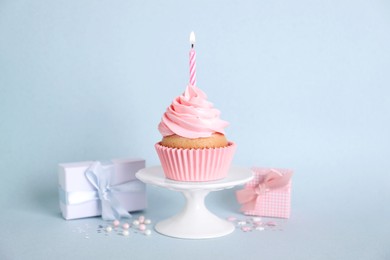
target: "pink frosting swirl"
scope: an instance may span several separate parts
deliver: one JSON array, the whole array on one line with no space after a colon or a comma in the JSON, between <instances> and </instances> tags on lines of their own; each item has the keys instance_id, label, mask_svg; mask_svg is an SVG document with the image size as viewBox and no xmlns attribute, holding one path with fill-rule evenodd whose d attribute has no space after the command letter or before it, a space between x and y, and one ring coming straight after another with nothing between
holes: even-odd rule
<instances>
[{"instance_id":1,"label":"pink frosting swirl","mask_svg":"<svg viewBox=\"0 0 390 260\"><path fill-rule=\"evenodd\" d=\"M207 95L201 90L195 86L191 85L188 85L185 91L181 96L177 97L167 109L163 116L158 128L160 132L163 136L167 136L175 134L183 137L190 138L210 137L214 133L218 133L225 134L224 129L229 123L220 119L220 111L212 106L214 105L207 100Z\"/></svg>"}]
</instances>

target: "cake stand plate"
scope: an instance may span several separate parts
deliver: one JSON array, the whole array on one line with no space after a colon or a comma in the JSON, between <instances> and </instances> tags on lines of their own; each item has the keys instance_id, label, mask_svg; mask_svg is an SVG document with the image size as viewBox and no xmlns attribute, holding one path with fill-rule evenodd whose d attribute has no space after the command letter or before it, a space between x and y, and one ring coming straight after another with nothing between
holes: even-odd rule
<instances>
[{"instance_id":1,"label":"cake stand plate","mask_svg":"<svg viewBox=\"0 0 390 260\"><path fill-rule=\"evenodd\" d=\"M250 169L238 167L231 167L226 178L221 180L206 182L182 182L166 179L161 166L156 166L143 169L136 173L136 177L145 183L154 185L172 190L181 192L186 199L186 204L180 213L172 217L157 223L155 227L156 231L164 235L177 238L196 239L214 238L227 235L234 231L235 228L233 224L216 216L207 209L204 202L206 197L209 192L232 188L235 186L243 184L251 180L253 175Z\"/></svg>"}]
</instances>

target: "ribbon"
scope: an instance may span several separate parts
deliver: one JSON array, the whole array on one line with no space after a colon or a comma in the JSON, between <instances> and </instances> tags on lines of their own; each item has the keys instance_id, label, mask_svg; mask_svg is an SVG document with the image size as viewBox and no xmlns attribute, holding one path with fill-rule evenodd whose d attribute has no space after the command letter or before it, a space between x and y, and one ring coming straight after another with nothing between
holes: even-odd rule
<instances>
[{"instance_id":1,"label":"ribbon","mask_svg":"<svg viewBox=\"0 0 390 260\"><path fill-rule=\"evenodd\" d=\"M236 195L238 202L243 205L240 210L243 212L254 210L256 206L258 199L266 193L270 191L282 188L286 186L289 182L293 173L289 172L283 174L275 169L271 169L266 175L265 173L263 180L261 180L259 184L253 187L247 187L244 189L236 191Z\"/></svg>"},{"instance_id":2,"label":"ribbon","mask_svg":"<svg viewBox=\"0 0 390 260\"><path fill-rule=\"evenodd\" d=\"M67 192L61 189L60 190L60 198L62 202L68 205L71 205L83 203L95 200L99 200L99 206L101 209L102 218L105 220L111 220L123 218L130 218L131 216L124 207L123 207L115 196L115 194L125 192L135 192L144 190L144 184L136 180L116 185L111 185L110 182L114 169L114 164L102 165L98 160L90 165L90 167L84 172L87 179L93 186L96 189L92 191L85 191Z\"/></svg>"}]
</instances>

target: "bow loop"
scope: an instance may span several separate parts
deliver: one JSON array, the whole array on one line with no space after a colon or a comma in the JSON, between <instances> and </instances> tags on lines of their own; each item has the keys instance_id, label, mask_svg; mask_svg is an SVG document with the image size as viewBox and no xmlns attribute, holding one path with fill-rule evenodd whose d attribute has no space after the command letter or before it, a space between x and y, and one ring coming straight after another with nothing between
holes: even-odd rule
<instances>
[{"instance_id":1,"label":"bow loop","mask_svg":"<svg viewBox=\"0 0 390 260\"><path fill-rule=\"evenodd\" d=\"M252 187L247 187L244 189L236 191L236 196L239 203L242 204L241 211L245 212L246 211L250 211L255 209L258 198L270 191L282 188L288 185L292 175L292 172L289 171L283 174L275 169L270 169L264 176L256 186Z\"/></svg>"},{"instance_id":2,"label":"bow loop","mask_svg":"<svg viewBox=\"0 0 390 260\"><path fill-rule=\"evenodd\" d=\"M268 174L265 175L264 180L259 184L265 186L265 189L275 189L283 187L287 185L291 178L292 174L290 171L283 174L281 172L274 169L271 169Z\"/></svg>"}]
</instances>

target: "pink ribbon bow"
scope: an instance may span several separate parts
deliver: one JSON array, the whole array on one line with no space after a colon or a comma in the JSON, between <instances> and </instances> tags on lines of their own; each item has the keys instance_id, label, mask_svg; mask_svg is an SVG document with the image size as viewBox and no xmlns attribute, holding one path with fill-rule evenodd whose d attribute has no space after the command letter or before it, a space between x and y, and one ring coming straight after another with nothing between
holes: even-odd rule
<instances>
[{"instance_id":1,"label":"pink ribbon bow","mask_svg":"<svg viewBox=\"0 0 390 260\"><path fill-rule=\"evenodd\" d=\"M254 210L256 205L257 199L261 196L265 194L266 192L284 187L287 185L291 178L292 174L290 171L284 174L283 174L278 171L274 169L270 169L270 171L265 175L263 180L256 186L252 187L247 187L242 190L236 191L236 196L239 203L243 204L240 210L243 212L248 211Z\"/></svg>"}]
</instances>

